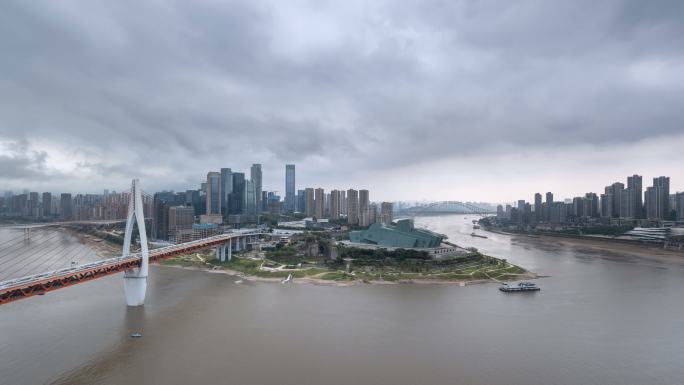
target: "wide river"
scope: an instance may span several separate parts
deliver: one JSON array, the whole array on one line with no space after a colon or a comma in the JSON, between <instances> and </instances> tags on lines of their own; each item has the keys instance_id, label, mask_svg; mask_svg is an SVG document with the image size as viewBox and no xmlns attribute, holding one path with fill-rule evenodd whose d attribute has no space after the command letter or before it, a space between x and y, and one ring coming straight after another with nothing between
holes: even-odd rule
<instances>
[{"instance_id":1,"label":"wide river","mask_svg":"<svg viewBox=\"0 0 684 385\"><path fill-rule=\"evenodd\" d=\"M359 285L348 287L263 283L235 284L235 278L226 275L156 266L151 268L147 300L144 308L126 308L121 276L113 276L0 307L0 384L74 383L79 384L435 384L600 384L681 384L684 379L684 258L622 246L611 249L602 244L574 243L564 239L519 237L489 233L487 239L470 237L473 216L417 217L417 224L448 235L452 242L475 247L549 277L536 280L543 290L537 294L501 294L494 283L462 287L446 285ZM143 338L129 338L133 331L142 331Z\"/></svg>"}]
</instances>

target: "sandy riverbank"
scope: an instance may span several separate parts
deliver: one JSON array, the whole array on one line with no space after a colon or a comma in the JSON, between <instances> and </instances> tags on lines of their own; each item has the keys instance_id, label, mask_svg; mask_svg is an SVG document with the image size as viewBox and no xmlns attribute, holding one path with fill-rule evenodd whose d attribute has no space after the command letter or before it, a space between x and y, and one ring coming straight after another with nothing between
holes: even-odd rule
<instances>
[{"instance_id":1,"label":"sandy riverbank","mask_svg":"<svg viewBox=\"0 0 684 385\"><path fill-rule=\"evenodd\" d=\"M102 259L110 258L119 256L122 254L122 250L121 246L108 242L105 240L92 235L67 228L59 228L59 230L63 231L73 236L93 250Z\"/></svg>"},{"instance_id":2,"label":"sandy riverbank","mask_svg":"<svg viewBox=\"0 0 684 385\"><path fill-rule=\"evenodd\" d=\"M545 235L541 235L533 237L529 237L523 234L496 232L500 234L510 236L513 242L529 244L543 250L551 245L558 247L570 249L577 253L601 255L604 258L634 262L638 263L640 262L660 264L664 263L684 265L684 251L673 249L667 249L651 245L630 244L621 242L614 242L609 240L582 238L572 238L559 236Z\"/></svg>"}]
</instances>

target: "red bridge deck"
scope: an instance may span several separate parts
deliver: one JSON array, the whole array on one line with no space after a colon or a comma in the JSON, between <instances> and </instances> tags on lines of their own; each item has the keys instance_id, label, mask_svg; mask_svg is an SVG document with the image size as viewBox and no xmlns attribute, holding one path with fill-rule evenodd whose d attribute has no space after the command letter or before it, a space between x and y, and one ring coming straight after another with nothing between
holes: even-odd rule
<instances>
[{"instance_id":1,"label":"red bridge deck","mask_svg":"<svg viewBox=\"0 0 684 385\"><path fill-rule=\"evenodd\" d=\"M140 254L111 258L83 265L6 281L0 283L0 305L35 295L42 295L49 291L55 290L139 267L141 262ZM221 245L232 239L263 234L259 232L247 232L243 233L235 233L223 234L199 240L170 246L149 251L149 262L154 263L172 257Z\"/></svg>"}]
</instances>

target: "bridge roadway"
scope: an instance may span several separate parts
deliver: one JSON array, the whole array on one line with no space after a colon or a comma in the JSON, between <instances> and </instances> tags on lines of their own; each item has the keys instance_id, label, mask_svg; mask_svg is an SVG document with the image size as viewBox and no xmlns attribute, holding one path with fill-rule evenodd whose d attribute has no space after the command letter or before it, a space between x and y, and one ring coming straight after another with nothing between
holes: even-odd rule
<instances>
[{"instance_id":1,"label":"bridge roadway","mask_svg":"<svg viewBox=\"0 0 684 385\"><path fill-rule=\"evenodd\" d=\"M86 264L58 270L0 282L0 305L35 295L42 295L49 291L55 290L120 272L139 267L142 259L139 252L125 257L116 257ZM222 245L231 240L249 236L256 236L266 234L259 231L247 231L222 234L198 240L155 249L149 251L149 263L158 262L164 259Z\"/></svg>"}]
</instances>

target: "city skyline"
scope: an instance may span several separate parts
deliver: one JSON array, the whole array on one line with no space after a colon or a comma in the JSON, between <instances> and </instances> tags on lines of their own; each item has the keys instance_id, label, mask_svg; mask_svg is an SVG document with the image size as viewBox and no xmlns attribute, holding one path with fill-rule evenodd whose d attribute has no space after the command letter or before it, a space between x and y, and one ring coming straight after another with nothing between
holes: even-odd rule
<instances>
[{"instance_id":1,"label":"city skyline","mask_svg":"<svg viewBox=\"0 0 684 385\"><path fill-rule=\"evenodd\" d=\"M148 191L191 187L211 165L229 164L248 172L252 163L263 164L264 188L284 194L283 164L297 164L297 184L332 189L348 185L368 187L379 200L461 200L503 202L549 186L563 196L594 189L616 175L673 176L672 191L684 190L684 182L676 176L684 167L684 159L677 156L684 142L681 126L684 114L678 103L684 95L684 79L677 41L681 33L681 4L636 1L503 4L499 2L408 2L401 5L377 2L284 5L276 2L192 3L176 2L140 4L123 1L107 5L9 1L0 28L0 46L13 53L0 62L0 95L4 101L0 122L0 189L97 192L105 188L124 189L132 178L139 178ZM155 23L139 15L155 15Z\"/></svg>"},{"instance_id":2,"label":"city skyline","mask_svg":"<svg viewBox=\"0 0 684 385\"><path fill-rule=\"evenodd\" d=\"M557 201L569 200L587 193L595 193L599 195L603 193L605 186L616 183L622 184L627 188L628 177L617 177L613 179L605 179L601 183L604 187L595 186L590 188L583 192L577 188L567 194L559 193L557 188L549 184L539 184L540 188L536 190L543 193L552 192ZM517 196L502 200L464 199L457 197L447 197L443 199L385 199L380 197L371 201L376 202L387 201L394 202L448 201L455 200L473 202L480 202L492 204L514 204L521 199L530 202L535 203L535 191L531 190ZM15 195L32 193L36 192L41 194L45 193L52 194L68 193L75 195L87 195L91 194L98 195L105 191L105 194L109 192L126 191L126 188L117 189L109 186L99 191L91 190L67 190L63 191L59 190L35 191L27 188L15 189L4 189L1 193L6 195L9 191ZM328 192L342 188L344 192L345 183L341 182L326 186L314 183L305 185L299 183L300 178L307 180L297 173L297 180L295 187L294 201L296 201L297 195L296 191L305 188L318 189L320 188ZM281 178L282 187L269 188L276 185L269 178L267 174L266 182L261 191L277 195L281 198L281 202L285 208L287 204L285 192L285 178ZM664 176L670 178L669 190L671 195L680 192L684 192L684 188L677 188L683 182L684 178L673 178L669 175L662 174L650 176L633 173L647 181ZM197 183L176 189L164 188L150 192L181 192L198 189L207 182L207 178L200 178ZM231 173L231 168L220 168L221 172L209 172L213 175L218 176L226 172ZM244 175L244 172L238 172L239 168L233 168L233 174ZM645 183L642 188L642 199L647 190L647 186ZM251 167L258 166L260 171L263 165L253 162ZM369 185L373 183L366 183L361 186ZM260 179L264 176L259 172ZM374 196L381 195L374 192ZM289 164L283 166L296 166Z\"/></svg>"}]
</instances>

